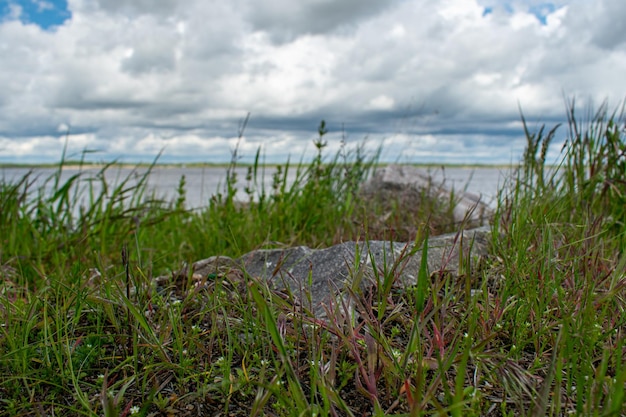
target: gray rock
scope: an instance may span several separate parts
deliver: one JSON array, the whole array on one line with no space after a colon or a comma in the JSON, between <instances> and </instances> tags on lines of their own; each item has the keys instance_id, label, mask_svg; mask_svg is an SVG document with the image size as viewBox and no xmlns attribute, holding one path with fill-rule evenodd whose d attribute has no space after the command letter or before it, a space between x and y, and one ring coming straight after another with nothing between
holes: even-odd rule
<instances>
[{"instance_id":1,"label":"gray rock","mask_svg":"<svg viewBox=\"0 0 626 417\"><path fill-rule=\"evenodd\" d=\"M386 198L393 198L393 195L405 192L415 192L420 193L425 190L430 193L430 197L437 198L445 201L450 198L451 191L443 183L435 181L432 177L424 174L423 169L414 166L400 165L389 165L377 170L372 177L362 186L362 192L372 195L382 195ZM466 220L473 225L486 226L493 216L493 210L482 200L481 196L470 193L455 190L455 194L453 214L454 222L459 224Z\"/></svg>"},{"instance_id":2,"label":"gray rock","mask_svg":"<svg viewBox=\"0 0 626 417\"><path fill-rule=\"evenodd\" d=\"M266 283L270 289L285 293L298 305L311 312L315 317L322 319L326 317L326 309L336 305L342 298L346 300L350 291L364 291L382 282L386 273L394 277L394 286L402 288L416 284L422 256L422 246L414 247L413 242L403 243L381 241L355 242L351 241L323 249L313 249L303 246L285 249L255 250L235 260L223 257L212 257L193 264L193 277L199 279L202 274L222 273L243 272L250 277ZM429 273L440 271L459 276L459 252L462 247L464 260L469 256L472 261L488 254L490 228L482 227L464 232L437 236L429 239L427 256Z\"/></svg>"},{"instance_id":3,"label":"gray rock","mask_svg":"<svg viewBox=\"0 0 626 417\"><path fill-rule=\"evenodd\" d=\"M156 282L164 284L172 279L191 279L199 284L210 279L222 278L237 286L237 290L245 291L246 277L264 282L272 290L283 293L298 306L307 310L320 319L326 318L326 311L344 300L350 305L350 292L366 291L384 281L384 276L392 276L396 287L405 288L416 284L422 256L421 245L415 248L412 242L367 241L363 242L347 242L324 249L313 249L303 246L284 249L256 250L236 259L220 256L214 256L197 262L170 277L159 277ZM449 273L453 276L459 276L459 250L463 249L463 259L475 260L488 254L490 227L484 226L480 228L429 238L427 255L429 273L440 271ZM377 171L371 180L362 187L362 192L383 195L385 199L404 192L420 193L426 189L433 197L447 199L451 192L414 167L391 165ZM467 224L486 224L493 212L479 197L462 192L457 198L454 213L455 222Z\"/></svg>"}]
</instances>

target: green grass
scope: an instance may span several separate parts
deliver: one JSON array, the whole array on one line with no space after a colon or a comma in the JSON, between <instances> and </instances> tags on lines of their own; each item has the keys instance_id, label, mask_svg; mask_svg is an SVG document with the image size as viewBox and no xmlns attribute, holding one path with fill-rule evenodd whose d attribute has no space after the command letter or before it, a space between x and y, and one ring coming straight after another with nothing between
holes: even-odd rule
<instances>
[{"instance_id":1,"label":"green grass","mask_svg":"<svg viewBox=\"0 0 626 417\"><path fill-rule=\"evenodd\" d=\"M379 273L379 286L366 294L352 286L352 299L362 318L356 322L343 302L329 307L328 322L304 315L245 271L224 270L222 274L199 280L174 274L166 286L156 285L154 277L181 269L184 264L213 255L238 256L253 249L303 244L322 248L342 241L373 239L414 240L427 252L426 236L470 227L453 223L450 213L454 201L432 201L425 192L417 201L367 199L357 191L378 162L378 152L368 156L360 147L325 156L325 126L321 124L313 163L281 164L273 175L271 189L264 189L262 155L258 153L245 178L235 178L236 152L229 168L226 184L203 211L186 211L184 176L174 201L158 201L146 188L148 174L109 185L104 175L109 165L90 178L78 174L61 184L62 161L48 181L53 191L33 187L34 173L0 187L0 413L4 415L226 415L535 415L624 415L624 367L625 297L626 148L622 114L609 114L605 105L579 123L572 104L568 109L568 140L558 167L545 166L546 150L556 131L527 132L528 147L509 191L501 191L493 228L492 254L482 262L463 258L465 274L459 279L421 267L417 286L398 293L394 286L403 262ZM245 190L247 201L235 200L237 189ZM296 171L296 180L287 184L287 173Z\"/></svg>"}]
</instances>

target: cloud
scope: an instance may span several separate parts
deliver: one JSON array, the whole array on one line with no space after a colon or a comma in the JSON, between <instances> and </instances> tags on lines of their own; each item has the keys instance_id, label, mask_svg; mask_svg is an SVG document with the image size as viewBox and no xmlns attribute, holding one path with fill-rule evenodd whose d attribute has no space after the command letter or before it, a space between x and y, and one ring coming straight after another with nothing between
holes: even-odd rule
<instances>
[{"instance_id":1,"label":"cloud","mask_svg":"<svg viewBox=\"0 0 626 417\"><path fill-rule=\"evenodd\" d=\"M83 0L72 0L74 8L82 11L86 14L94 13L98 9L106 14L117 16L123 18L136 18L143 15L149 15L161 17L165 17L173 15L179 10L180 2L173 0L135 0L131 1L117 0L97 0L93 1Z\"/></svg>"},{"instance_id":2,"label":"cloud","mask_svg":"<svg viewBox=\"0 0 626 417\"><path fill-rule=\"evenodd\" d=\"M625 97L626 30L616 23L626 19L626 8L620 1L448 0L345 1L309 0L303 2L235 0L230 2L120 1L69 0L69 17L51 31L19 18L21 12L13 5L0 20L0 141L0 162L17 158L48 159L60 154L65 133L58 130L60 125L69 126L72 151L80 152L80 146L98 149L102 158L126 157L140 159L163 148L168 158L227 159L238 133L239 124L249 111L252 116L241 145L252 154L262 144L269 158L278 159L308 151L321 118L327 121L335 148L343 137L355 142L369 136L372 142L384 141L390 160L400 155L419 161L429 160L475 162L508 162L524 143L519 122L519 107L534 124L560 122L565 112L563 98L573 96L598 102L606 98L616 106Z\"/></svg>"},{"instance_id":3,"label":"cloud","mask_svg":"<svg viewBox=\"0 0 626 417\"><path fill-rule=\"evenodd\" d=\"M273 43L287 43L302 35L314 35L331 34L338 31L351 32L364 20L374 17L397 4L397 0L382 2L375 0L345 0L340 2L332 0L304 0L296 2L288 0L273 0L261 2L253 0L244 0L239 2L243 8L245 18L251 25L253 31L262 31L268 34Z\"/></svg>"},{"instance_id":4,"label":"cloud","mask_svg":"<svg viewBox=\"0 0 626 417\"><path fill-rule=\"evenodd\" d=\"M623 54L626 41L626 29L622 23L626 17L626 6L625 2L606 0L602 0L594 3L582 3L580 13L572 13L568 18L568 22L572 30L576 30L589 41L594 45L601 49L606 53L612 53L619 47Z\"/></svg>"}]
</instances>

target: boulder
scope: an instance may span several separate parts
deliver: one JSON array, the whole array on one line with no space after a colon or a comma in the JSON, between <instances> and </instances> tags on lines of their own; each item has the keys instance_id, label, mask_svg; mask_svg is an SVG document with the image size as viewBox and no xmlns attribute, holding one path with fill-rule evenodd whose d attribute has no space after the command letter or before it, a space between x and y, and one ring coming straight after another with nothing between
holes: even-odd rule
<instances>
[{"instance_id":1,"label":"boulder","mask_svg":"<svg viewBox=\"0 0 626 417\"><path fill-rule=\"evenodd\" d=\"M192 264L192 277L197 280L227 276L243 281L245 276L266 283L270 289L285 294L299 307L303 308L319 319L325 319L327 307L336 306L341 299L348 299L350 292L366 291L383 282L385 276L392 276L396 287L405 288L416 284L422 257L422 246L415 247L413 242L366 241L358 242L351 241L323 249L314 249L304 246L282 249L263 249L250 252L237 259L215 256ZM428 240L427 260L429 273L446 272L458 277L460 270L459 262L461 249L465 258L475 262L481 257L487 255L491 231L488 226L475 229L433 237ZM188 275L186 268L180 273Z\"/></svg>"},{"instance_id":2,"label":"boulder","mask_svg":"<svg viewBox=\"0 0 626 417\"><path fill-rule=\"evenodd\" d=\"M351 292L366 292L383 282L386 277L392 277L395 288L406 288L416 284L422 257L422 246L415 247L413 242L396 242L372 240L356 242L352 241L321 249L314 249L304 246L281 249L262 249L253 251L235 259L222 256L215 256L199 261L171 276L157 278L157 285L165 285L171 279L191 279L199 283L212 279L222 279L235 286L234 291L245 291L244 283L247 279L260 280L272 290L293 301L296 307L304 309L320 320L327 316L327 310L342 300L349 300ZM455 277L459 275L459 259L469 259L471 263L488 254L491 229L486 224L493 214L491 208L477 196L467 193L456 193L454 201L454 221L463 227L479 224L484 226L460 232L431 237L428 242L427 260L429 273L448 273ZM450 191L416 167L395 165L390 165L376 171L372 178L362 186L361 192L381 197L386 200L401 197L403 193L412 193L413 197L419 197L426 191L431 198L450 199ZM406 200L414 202L420 199L412 198Z\"/></svg>"},{"instance_id":3,"label":"boulder","mask_svg":"<svg viewBox=\"0 0 626 417\"><path fill-rule=\"evenodd\" d=\"M419 195L423 192L427 192L430 198L437 198L443 201L448 201L454 191L453 208L454 223L459 224L466 222L474 226L486 226L493 216L493 209L483 201L481 196L467 192L448 189L444 183L436 181L430 176L425 174L423 168L407 165L397 165L393 164L377 169L373 176L363 185L361 192L370 195L378 195L385 199L393 198L405 193L415 193Z\"/></svg>"}]
</instances>

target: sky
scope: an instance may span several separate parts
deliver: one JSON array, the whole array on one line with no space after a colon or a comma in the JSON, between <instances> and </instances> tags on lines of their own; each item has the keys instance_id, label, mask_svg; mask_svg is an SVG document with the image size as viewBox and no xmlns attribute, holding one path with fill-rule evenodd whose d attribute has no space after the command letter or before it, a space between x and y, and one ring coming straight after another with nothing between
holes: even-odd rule
<instances>
[{"instance_id":1,"label":"sky","mask_svg":"<svg viewBox=\"0 0 626 417\"><path fill-rule=\"evenodd\" d=\"M259 148L266 163L313 158L319 121L327 122L327 155L360 146L372 149L382 146L382 161L408 163L517 163L525 147L520 108L532 131L564 121L566 103L575 98L581 113L606 101L611 109L619 108L626 96L626 2L622 0L340 0L184 0L0 0L0 163L37 163L58 161L66 148L66 158L97 161L150 162L161 152L159 162L226 162L237 146L237 157L250 161ZM563 127L550 155L556 158L566 131Z\"/></svg>"}]
</instances>

